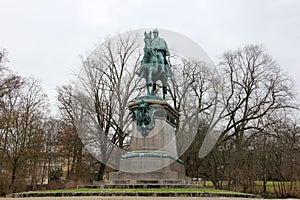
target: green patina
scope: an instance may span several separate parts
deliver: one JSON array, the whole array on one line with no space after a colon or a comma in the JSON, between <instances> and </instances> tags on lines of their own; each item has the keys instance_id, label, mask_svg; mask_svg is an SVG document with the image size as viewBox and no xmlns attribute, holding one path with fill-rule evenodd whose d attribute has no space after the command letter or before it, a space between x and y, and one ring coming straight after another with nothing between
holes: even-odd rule
<instances>
[{"instance_id":1,"label":"green patina","mask_svg":"<svg viewBox=\"0 0 300 200\"><path fill-rule=\"evenodd\" d=\"M147 137L150 131L154 128L155 124L155 118L162 118L164 119L174 126L176 125L176 121L165 112L160 110L156 110L150 107L148 102L143 100L139 103L139 104L137 109L133 112L133 119L137 121L136 122L137 130L144 136L142 137ZM158 98L160 97L156 97L154 98Z\"/></svg>"},{"instance_id":2,"label":"green patina","mask_svg":"<svg viewBox=\"0 0 300 200\"><path fill-rule=\"evenodd\" d=\"M146 96L141 96L137 98L137 99L141 100L146 99L162 100L164 99L162 98L157 96L149 95L144 95Z\"/></svg>"},{"instance_id":3,"label":"green patina","mask_svg":"<svg viewBox=\"0 0 300 200\"><path fill-rule=\"evenodd\" d=\"M150 107L148 102L142 100L139 104L137 109L134 111L133 116L136 120L137 130L144 136L142 137L147 137L150 131L154 128L155 124L154 115L156 111L156 110Z\"/></svg>"},{"instance_id":4,"label":"green patina","mask_svg":"<svg viewBox=\"0 0 300 200\"><path fill-rule=\"evenodd\" d=\"M144 53L143 60L142 58L140 69L135 73L139 76L146 79L147 93L148 96L155 96L156 86L156 81L160 80L162 82L163 94L163 98L164 100L167 93L167 81L168 77L172 76L172 72L167 58L170 54L166 41L162 38L158 37L159 32L156 28L153 32L153 39L151 30L149 33L145 32L144 35L145 36L144 41L145 42ZM152 88L152 90L149 89Z\"/></svg>"}]
</instances>

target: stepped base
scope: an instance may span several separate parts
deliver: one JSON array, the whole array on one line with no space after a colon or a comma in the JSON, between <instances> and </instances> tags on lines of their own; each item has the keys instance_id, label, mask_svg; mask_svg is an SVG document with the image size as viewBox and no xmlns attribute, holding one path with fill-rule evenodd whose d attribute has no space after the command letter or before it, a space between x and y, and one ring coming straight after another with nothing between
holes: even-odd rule
<instances>
[{"instance_id":1,"label":"stepped base","mask_svg":"<svg viewBox=\"0 0 300 200\"><path fill-rule=\"evenodd\" d=\"M113 183L115 183L125 181L126 185L128 183L138 183L138 181L142 180L146 180L150 183L152 182L159 183L159 181L172 180L177 180L178 178L178 173L175 171L155 171L157 172L139 173L135 173L117 172L113 172L109 173L109 180Z\"/></svg>"},{"instance_id":2,"label":"stepped base","mask_svg":"<svg viewBox=\"0 0 300 200\"><path fill-rule=\"evenodd\" d=\"M147 98L143 98L144 101L138 100L129 104L128 106L131 112L134 113L140 109L140 105L143 101L148 103L149 107L155 111L155 115L152 116L154 127L148 130L147 135L143 134L145 132L139 132L142 130L135 117L133 118L132 129L129 151L121 156L119 164L118 172L109 172L109 183L99 187L108 188L175 188L196 187L190 184L192 179L186 177L184 168L183 161L178 158L177 154L176 137L175 133L176 123L179 117L179 113L170 106L167 102L157 99Z\"/></svg>"},{"instance_id":3,"label":"stepped base","mask_svg":"<svg viewBox=\"0 0 300 200\"><path fill-rule=\"evenodd\" d=\"M101 189L130 189L149 188L199 188L199 186L192 184L167 184L163 183L159 184L152 184L146 183L148 184L114 184L96 185L98 184L90 185L81 185L77 186L78 190L80 188ZM178 181L177 179L176 181Z\"/></svg>"}]
</instances>

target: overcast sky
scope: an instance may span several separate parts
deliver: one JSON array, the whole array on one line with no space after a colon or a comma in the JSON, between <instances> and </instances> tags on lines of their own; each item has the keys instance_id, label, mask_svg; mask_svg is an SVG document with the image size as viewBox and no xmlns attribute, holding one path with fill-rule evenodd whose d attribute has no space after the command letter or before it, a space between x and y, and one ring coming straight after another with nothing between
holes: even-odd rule
<instances>
[{"instance_id":1,"label":"overcast sky","mask_svg":"<svg viewBox=\"0 0 300 200\"><path fill-rule=\"evenodd\" d=\"M6 48L9 53L9 67L23 76L32 76L40 80L50 99L54 104L55 88L59 85L66 84L72 78L72 74L78 70L80 63L80 55L85 55L92 50L109 35L113 36L118 33L141 28L154 27L172 30L185 35L199 44L215 62L224 51L239 48L246 44L263 44L267 50L278 62L282 68L295 80L296 84L300 89L300 68L299 64L300 52L300 0L188 0L182 1L168 0L42 0L0 0L0 48Z\"/></svg>"}]
</instances>

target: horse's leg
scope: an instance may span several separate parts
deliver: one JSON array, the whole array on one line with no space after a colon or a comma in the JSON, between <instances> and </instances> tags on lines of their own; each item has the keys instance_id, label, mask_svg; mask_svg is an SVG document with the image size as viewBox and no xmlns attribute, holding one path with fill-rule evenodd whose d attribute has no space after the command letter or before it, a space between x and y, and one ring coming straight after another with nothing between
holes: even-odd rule
<instances>
[{"instance_id":1,"label":"horse's leg","mask_svg":"<svg viewBox=\"0 0 300 200\"><path fill-rule=\"evenodd\" d=\"M154 95L156 90L156 78L153 78L154 77L152 76L152 79L151 79L153 84L152 87L152 95ZM153 70L156 75L154 76L157 76L157 73L159 65L156 59L155 62L155 67L152 71L152 74L153 76L153 74Z\"/></svg>"},{"instance_id":2,"label":"horse's leg","mask_svg":"<svg viewBox=\"0 0 300 200\"><path fill-rule=\"evenodd\" d=\"M150 87L149 83L146 83L147 89L147 95L150 95Z\"/></svg>"},{"instance_id":3,"label":"horse's leg","mask_svg":"<svg viewBox=\"0 0 300 200\"><path fill-rule=\"evenodd\" d=\"M162 81L163 87L163 99L165 99L167 92L167 79L166 75L163 75Z\"/></svg>"},{"instance_id":4,"label":"horse's leg","mask_svg":"<svg viewBox=\"0 0 300 200\"><path fill-rule=\"evenodd\" d=\"M143 73L145 73L145 76L144 77L146 81L147 93L147 95L150 95L150 90L151 84L150 80L152 79L149 79L149 69L148 68L144 68L144 70L147 70Z\"/></svg>"},{"instance_id":5,"label":"horse's leg","mask_svg":"<svg viewBox=\"0 0 300 200\"><path fill-rule=\"evenodd\" d=\"M153 82L152 93L152 95L154 95L156 90L156 84L157 83Z\"/></svg>"},{"instance_id":6,"label":"horse's leg","mask_svg":"<svg viewBox=\"0 0 300 200\"><path fill-rule=\"evenodd\" d=\"M167 86L163 86L163 99L165 99L167 92Z\"/></svg>"},{"instance_id":7,"label":"horse's leg","mask_svg":"<svg viewBox=\"0 0 300 200\"><path fill-rule=\"evenodd\" d=\"M147 82L148 88L147 86L148 91L148 95L153 95L153 88L152 73L152 69L150 68L148 68L148 82L147 80L148 84ZM152 87L152 90L150 94L150 91L150 87Z\"/></svg>"}]
</instances>

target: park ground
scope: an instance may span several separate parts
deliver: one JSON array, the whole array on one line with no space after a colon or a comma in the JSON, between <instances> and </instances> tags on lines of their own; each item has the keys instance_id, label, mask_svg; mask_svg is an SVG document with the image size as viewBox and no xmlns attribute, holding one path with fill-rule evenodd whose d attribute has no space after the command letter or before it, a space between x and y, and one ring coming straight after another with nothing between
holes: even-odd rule
<instances>
[{"instance_id":1,"label":"park ground","mask_svg":"<svg viewBox=\"0 0 300 200\"><path fill-rule=\"evenodd\" d=\"M119 197L121 196L115 197L102 197L96 196L98 197L92 197L88 196L86 197L42 197L22 198L5 198L5 200L97 200L95 199L100 200L228 200L258 200L260 199L248 198L239 198L219 197Z\"/></svg>"}]
</instances>

